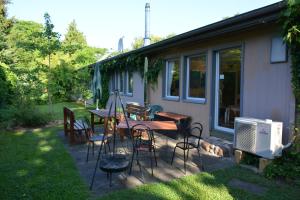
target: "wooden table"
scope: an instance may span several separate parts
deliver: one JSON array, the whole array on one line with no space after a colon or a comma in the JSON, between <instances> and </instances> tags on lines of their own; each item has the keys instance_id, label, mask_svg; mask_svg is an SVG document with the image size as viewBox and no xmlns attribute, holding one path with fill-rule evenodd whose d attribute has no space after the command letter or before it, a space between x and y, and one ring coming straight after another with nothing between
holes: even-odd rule
<instances>
[{"instance_id":1,"label":"wooden table","mask_svg":"<svg viewBox=\"0 0 300 200\"><path fill-rule=\"evenodd\" d=\"M89 110L89 111L91 114L91 125L93 132L94 130L95 123L96 124L100 124L101 119L104 119L106 121L109 118L114 117L114 111L111 111L110 116L109 114L109 110L107 109L101 109L99 110ZM95 122L95 115L100 118L99 123ZM121 113L117 112L117 118L121 115L119 114ZM107 122L103 122L105 123Z\"/></svg>"},{"instance_id":2,"label":"wooden table","mask_svg":"<svg viewBox=\"0 0 300 200\"><path fill-rule=\"evenodd\" d=\"M180 114L169 112L159 112L154 115L156 115L160 117L162 117L174 120L175 121L177 121L186 120L190 118L190 116Z\"/></svg>"},{"instance_id":3,"label":"wooden table","mask_svg":"<svg viewBox=\"0 0 300 200\"><path fill-rule=\"evenodd\" d=\"M169 112L159 112L154 114L154 120L165 121L174 121L176 124L179 130L172 134L170 130L164 130L159 132L159 133L164 134L174 139L178 139L179 135L180 133L181 135L181 129L183 129L189 125L191 118L191 117L186 115Z\"/></svg>"},{"instance_id":4,"label":"wooden table","mask_svg":"<svg viewBox=\"0 0 300 200\"><path fill-rule=\"evenodd\" d=\"M159 130L171 130L175 131L177 130L177 126L175 122L173 121L135 121L129 120L128 122L130 130L134 125L138 124L142 124L147 126L151 129L156 131ZM126 123L126 121L121 121L117 126L118 129L127 129L128 127Z\"/></svg>"}]
</instances>

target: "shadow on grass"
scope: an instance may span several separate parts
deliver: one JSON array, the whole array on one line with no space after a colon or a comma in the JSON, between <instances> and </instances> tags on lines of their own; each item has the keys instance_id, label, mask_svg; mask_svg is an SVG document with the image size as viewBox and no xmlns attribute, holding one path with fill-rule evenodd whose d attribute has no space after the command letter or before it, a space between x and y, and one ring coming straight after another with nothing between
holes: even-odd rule
<instances>
[{"instance_id":1,"label":"shadow on grass","mask_svg":"<svg viewBox=\"0 0 300 200\"><path fill-rule=\"evenodd\" d=\"M65 150L62 143L57 137L57 131L62 127L54 127L56 128L36 129L32 131L20 130L21 131L7 132L1 131L0 136L0 144L1 148L0 155L0 199L85 199L89 197L87 186L84 184L79 175L73 161L69 155Z\"/></svg>"}]
</instances>

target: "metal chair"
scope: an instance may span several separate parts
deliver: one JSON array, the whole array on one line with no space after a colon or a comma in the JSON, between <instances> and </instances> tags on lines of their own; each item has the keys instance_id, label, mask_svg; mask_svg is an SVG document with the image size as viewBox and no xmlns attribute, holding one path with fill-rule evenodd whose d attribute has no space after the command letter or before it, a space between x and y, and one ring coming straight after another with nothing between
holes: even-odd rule
<instances>
[{"instance_id":1,"label":"metal chair","mask_svg":"<svg viewBox=\"0 0 300 200\"><path fill-rule=\"evenodd\" d=\"M155 165L157 166L156 152L155 147L155 141L154 137L153 132L148 126L141 124L137 124L133 126L131 130L131 134L133 139L133 150L131 164L129 174L131 174L134 157L135 156L136 156L136 160L141 172L142 172L141 167L139 160L139 152L149 152L150 156L151 168L152 177L153 175L153 168L152 153L155 160Z\"/></svg>"},{"instance_id":2,"label":"metal chair","mask_svg":"<svg viewBox=\"0 0 300 200\"><path fill-rule=\"evenodd\" d=\"M108 142L107 140L107 136L103 135L105 134L95 135L95 134L91 127L91 125L89 120L86 116L85 119L85 123L83 123L84 129L85 129L85 133L88 144L88 148L87 153L86 162L88 162L89 156L90 143L91 145L92 143L92 153L94 157L94 150L95 142L100 142L104 139L105 140L104 145L104 149L106 153L106 145L107 145L110 152L110 147Z\"/></svg>"},{"instance_id":3,"label":"metal chair","mask_svg":"<svg viewBox=\"0 0 300 200\"><path fill-rule=\"evenodd\" d=\"M150 105L149 108L149 114L148 117L150 121L151 119L151 122L154 118L155 113L163 111L163 110L162 106L158 105Z\"/></svg>"},{"instance_id":4,"label":"metal chair","mask_svg":"<svg viewBox=\"0 0 300 200\"><path fill-rule=\"evenodd\" d=\"M201 123L197 122L194 122L191 126L180 131L184 131L184 137L183 141L176 143L176 145L175 145L172 157L171 165L173 164L173 160L175 155L176 148L179 148L183 150L184 152L184 169L186 174L186 162L188 158L190 149L197 149L198 155L201 161L200 146L200 141L202 138L203 127ZM196 140L196 142L191 142L191 138L197 139ZM202 163L201 162L202 169L204 169L202 165ZM186 153L187 150L187 155Z\"/></svg>"}]
</instances>

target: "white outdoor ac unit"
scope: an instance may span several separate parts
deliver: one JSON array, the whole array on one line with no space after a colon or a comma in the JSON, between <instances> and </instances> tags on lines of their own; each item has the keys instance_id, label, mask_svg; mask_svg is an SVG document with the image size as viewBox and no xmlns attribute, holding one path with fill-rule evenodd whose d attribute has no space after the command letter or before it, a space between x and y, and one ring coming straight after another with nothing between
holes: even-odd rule
<instances>
[{"instance_id":1,"label":"white outdoor ac unit","mask_svg":"<svg viewBox=\"0 0 300 200\"><path fill-rule=\"evenodd\" d=\"M281 156L283 146L282 143L282 122L274 122L268 119L263 120L252 118L239 117L235 118L235 122L234 129L235 130L234 137L234 148L251 153L265 158L272 159L277 156Z\"/></svg>"}]
</instances>

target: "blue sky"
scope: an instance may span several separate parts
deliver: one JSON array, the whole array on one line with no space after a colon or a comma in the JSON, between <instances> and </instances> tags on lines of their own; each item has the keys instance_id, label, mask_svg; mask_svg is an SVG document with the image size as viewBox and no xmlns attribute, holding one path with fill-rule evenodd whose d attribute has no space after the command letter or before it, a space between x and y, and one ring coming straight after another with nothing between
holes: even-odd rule
<instances>
[{"instance_id":1,"label":"blue sky","mask_svg":"<svg viewBox=\"0 0 300 200\"><path fill-rule=\"evenodd\" d=\"M150 33L156 35L164 36L171 33L179 34L221 20L227 16L232 16L238 13L243 13L261 7L277 2L279 0L210 0L208 1L200 0L122 0L12 0L12 4L8 5L8 13L10 17L14 16L19 19L35 21L40 23L44 22L43 16L45 12L49 12L56 31L64 35L69 24L74 18L80 31L84 33L90 46L103 47L116 50L119 38L124 36L124 47L129 48L135 36L144 36L144 7L146 2L150 2L151 11L150 16Z\"/></svg>"}]
</instances>

